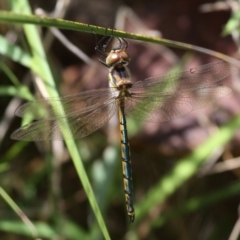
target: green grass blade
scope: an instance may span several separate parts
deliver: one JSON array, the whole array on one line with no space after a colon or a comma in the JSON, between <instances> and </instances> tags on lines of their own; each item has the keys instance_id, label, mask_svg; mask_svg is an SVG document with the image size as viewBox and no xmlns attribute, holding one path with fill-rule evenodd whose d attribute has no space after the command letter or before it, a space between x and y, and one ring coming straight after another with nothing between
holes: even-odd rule
<instances>
[{"instance_id":1,"label":"green grass blade","mask_svg":"<svg viewBox=\"0 0 240 240\"><path fill-rule=\"evenodd\" d=\"M9 95L10 96L18 96L26 100L30 100L29 101L34 99L34 97L26 86L21 84L17 77L16 76L12 71L4 62L0 62L0 68L6 75L9 79L15 86L1 86L0 91L0 95L2 96L6 95L5 96ZM9 55L9 57L13 60L14 60L12 55Z\"/></svg>"},{"instance_id":2,"label":"green grass blade","mask_svg":"<svg viewBox=\"0 0 240 240\"><path fill-rule=\"evenodd\" d=\"M0 61L0 67L4 73L8 76L9 80L16 86L21 86L21 83L13 72L5 63Z\"/></svg>"},{"instance_id":3,"label":"green grass blade","mask_svg":"<svg viewBox=\"0 0 240 240\"><path fill-rule=\"evenodd\" d=\"M22 98L26 100L33 100L34 98L31 93L30 93L28 88L25 86L16 87L12 86L1 86L0 91L0 96L17 96Z\"/></svg>"},{"instance_id":4,"label":"green grass blade","mask_svg":"<svg viewBox=\"0 0 240 240\"><path fill-rule=\"evenodd\" d=\"M14 61L19 63L24 66L28 68L31 68L32 58L31 56L19 47L10 43L8 40L1 35L0 36L0 54L1 54L10 58Z\"/></svg>"},{"instance_id":5,"label":"green grass blade","mask_svg":"<svg viewBox=\"0 0 240 240\"><path fill-rule=\"evenodd\" d=\"M40 38L36 27L32 25L26 24L24 26L24 31L26 35L28 42L33 54L31 66L33 71L36 72L41 73L40 77L42 78L47 90L49 97L54 97L58 96L58 92L57 92L54 80L43 48L42 43ZM78 174L89 200L98 222L101 230L105 238L106 239L110 239L109 235L95 198L90 184L86 173L76 144L74 140L67 140L66 144L73 161ZM15 9L20 9L27 14L31 13L29 6L26 0L19 0L14 2Z\"/></svg>"},{"instance_id":6,"label":"green grass blade","mask_svg":"<svg viewBox=\"0 0 240 240\"><path fill-rule=\"evenodd\" d=\"M208 156L212 153L214 149L221 147L231 140L236 131L240 126L240 116L236 116L227 124L223 126L204 143L193 151L193 152L186 157L180 160L172 170L164 177L160 180L158 184L149 191L144 198L144 200L136 205L136 220L137 222L146 216L149 210L156 205L161 203L186 181L191 177L192 177L199 167L201 165L207 160Z\"/></svg>"},{"instance_id":7,"label":"green grass blade","mask_svg":"<svg viewBox=\"0 0 240 240\"><path fill-rule=\"evenodd\" d=\"M234 182L234 183L219 190L203 196L201 197L195 197L190 199L184 203L177 207L171 210L164 213L152 223L154 228L159 227L161 227L165 223L170 220L178 216L182 216L184 214L190 213L198 210L204 207L211 206L214 204L224 200L230 197L238 195L240 191L240 183L238 182Z\"/></svg>"},{"instance_id":8,"label":"green grass blade","mask_svg":"<svg viewBox=\"0 0 240 240\"><path fill-rule=\"evenodd\" d=\"M2 231L14 233L23 235L28 236L30 236L29 231L23 223L19 221L9 220L0 220L0 230ZM64 229L66 229L66 239L71 240L87 239L91 239L83 229L78 229L80 228L67 219L65 219L64 222ZM61 239L61 236L59 236L58 229L56 229L52 227L48 224L43 222L33 222L34 225L37 230L39 237L46 239Z\"/></svg>"},{"instance_id":9,"label":"green grass blade","mask_svg":"<svg viewBox=\"0 0 240 240\"><path fill-rule=\"evenodd\" d=\"M0 189L0 195L5 201L16 213L20 217L27 227L34 239L38 237L38 233L37 230L30 220L27 217L24 213L15 203L10 197L4 190L1 186Z\"/></svg>"},{"instance_id":10,"label":"green grass blade","mask_svg":"<svg viewBox=\"0 0 240 240\"><path fill-rule=\"evenodd\" d=\"M27 23L44 26L49 27L56 27L60 29L72 30L85 32L90 33L94 32L97 34L106 35L106 28L95 26L77 22L69 21L61 19L56 19L48 17L42 17L36 16L29 14L28 15L22 14L18 14L6 11L0 11L0 21L5 22L9 22L21 24ZM170 47L178 48L188 50L200 52L210 55L231 63L240 68L240 62L224 54L208 49L202 47L196 46L189 44L176 41L168 40L167 39L145 36L138 34L127 33L123 31L115 30L111 29L110 33L117 37L121 37L136 40L160 44Z\"/></svg>"}]
</instances>

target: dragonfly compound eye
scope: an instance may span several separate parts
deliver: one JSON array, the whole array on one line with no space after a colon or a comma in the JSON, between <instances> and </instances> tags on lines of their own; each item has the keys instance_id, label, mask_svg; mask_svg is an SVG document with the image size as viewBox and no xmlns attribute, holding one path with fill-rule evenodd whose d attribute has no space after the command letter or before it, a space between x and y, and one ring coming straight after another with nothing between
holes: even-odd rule
<instances>
[{"instance_id":1,"label":"dragonfly compound eye","mask_svg":"<svg viewBox=\"0 0 240 240\"><path fill-rule=\"evenodd\" d=\"M109 66L111 66L119 64L127 65L129 63L130 59L130 58L127 53L123 50L115 52L111 52L107 58L106 59L106 64Z\"/></svg>"}]
</instances>

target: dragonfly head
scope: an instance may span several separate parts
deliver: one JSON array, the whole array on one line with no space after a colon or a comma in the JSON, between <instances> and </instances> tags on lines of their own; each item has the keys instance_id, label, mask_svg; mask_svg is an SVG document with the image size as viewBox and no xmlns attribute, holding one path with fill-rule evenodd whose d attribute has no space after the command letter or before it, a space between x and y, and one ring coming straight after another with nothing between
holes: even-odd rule
<instances>
[{"instance_id":1,"label":"dragonfly head","mask_svg":"<svg viewBox=\"0 0 240 240\"><path fill-rule=\"evenodd\" d=\"M130 58L126 51L126 48L122 48L124 49L113 49L109 54L106 59L106 65L110 67L120 65L127 66L131 59Z\"/></svg>"}]
</instances>

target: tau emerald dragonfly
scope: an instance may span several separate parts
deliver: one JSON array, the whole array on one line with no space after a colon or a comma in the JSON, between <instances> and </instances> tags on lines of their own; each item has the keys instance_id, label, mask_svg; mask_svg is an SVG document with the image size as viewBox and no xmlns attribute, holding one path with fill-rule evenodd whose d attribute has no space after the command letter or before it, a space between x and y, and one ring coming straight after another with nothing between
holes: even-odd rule
<instances>
[{"instance_id":1,"label":"tau emerald dragonfly","mask_svg":"<svg viewBox=\"0 0 240 240\"><path fill-rule=\"evenodd\" d=\"M128 47L127 41L122 38L117 38L118 42L118 46L107 53L107 48L113 37L106 36L97 44L96 49L97 53L101 55L100 62L105 66L109 68L109 88L105 88L87 91L72 95L55 98L43 99L27 103L19 107L16 111L16 115L22 117L30 115L35 121L16 130L11 136L12 139L31 141L75 139L82 138L92 133L104 125L117 111L119 119L121 143L121 149L124 189L127 213L129 217L130 223L134 221L135 216L133 202L133 190L129 142L127 133L126 114L131 116L139 121L162 122L170 120L184 115L194 110L205 106L231 93L231 88L223 85L219 85L219 81L229 76L234 68L228 63L221 61L215 62L185 71L157 77L153 77L133 83L131 81L130 74L127 66L130 61L130 57L126 51Z\"/></svg>"}]
</instances>

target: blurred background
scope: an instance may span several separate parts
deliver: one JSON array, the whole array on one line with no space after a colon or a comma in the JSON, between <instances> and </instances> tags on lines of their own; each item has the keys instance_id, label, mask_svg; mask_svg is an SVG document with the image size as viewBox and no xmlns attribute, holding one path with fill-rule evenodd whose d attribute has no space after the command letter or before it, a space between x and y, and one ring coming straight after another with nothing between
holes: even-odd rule
<instances>
[{"instance_id":1,"label":"blurred background","mask_svg":"<svg viewBox=\"0 0 240 240\"><path fill-rule=\"evenodd\" d=\"M76 142L105 220L107 228L112 239L148 239L175 240L202 239L213 240L240 239L238 218L239 196L240 158L240 131L236 130L230 141L222 147L216 141L216 147L192 177L175 189L172 194L154 206L142 218L134 227L129 225L126 212L122 180L119 132L118 119L113 118L107 125L87 137ZM1 186L28 217L42 234L41 239L103 239L101 233L94 224L95 220L87 198L65 145L61 142L25 142L10 140L10 134L23 123L14 114L15 109L26 101L10 91L14 85L9 79L12 72L21 86L26 86L38 98L42 97L42 93L34 82L34 77L27 68L22 66L1 54L0 89L1 96L0 141L1 169L0 176ZM29 0L33 14L44 15L109 28L182 42L213 50L238 59L239 55L238 17L240 5L239 1L185 0L131 1L87 0L50 0L46 1ZM134 121L128 118L128 125L133 169L134 197L136 203L143 202L146 196L150 196L161 179L174 169L178 162L206 142L220 128L240 114L239 81L236 74L222 81L233 89L233 94L213 104L182 117L165 123L144 123L136 128ZM99 63L95 52L96 40L95 34L38 27L60 94L65 95L108 86L108 69ZM203 53L132 40L127 40L129 44L128 52L132 59L129 66L133 82L154 76L165 75L174 67L179 71L216 61L217 58ZM29 231L25 229L21 220L9 206L6 200L0 200L0 235L2 239L33 239ZM0 24L0 33L10 42L28 50L21 25ZM223 34L224 28L234 15L236 27L230 34ZM11 10L8 1L0 1L0 10ZM177 177L171 181L178 181ZM84 238L78 236L85 234ZM180 175L184 174L184 168Z\"/></svg>"}]
</instances>

